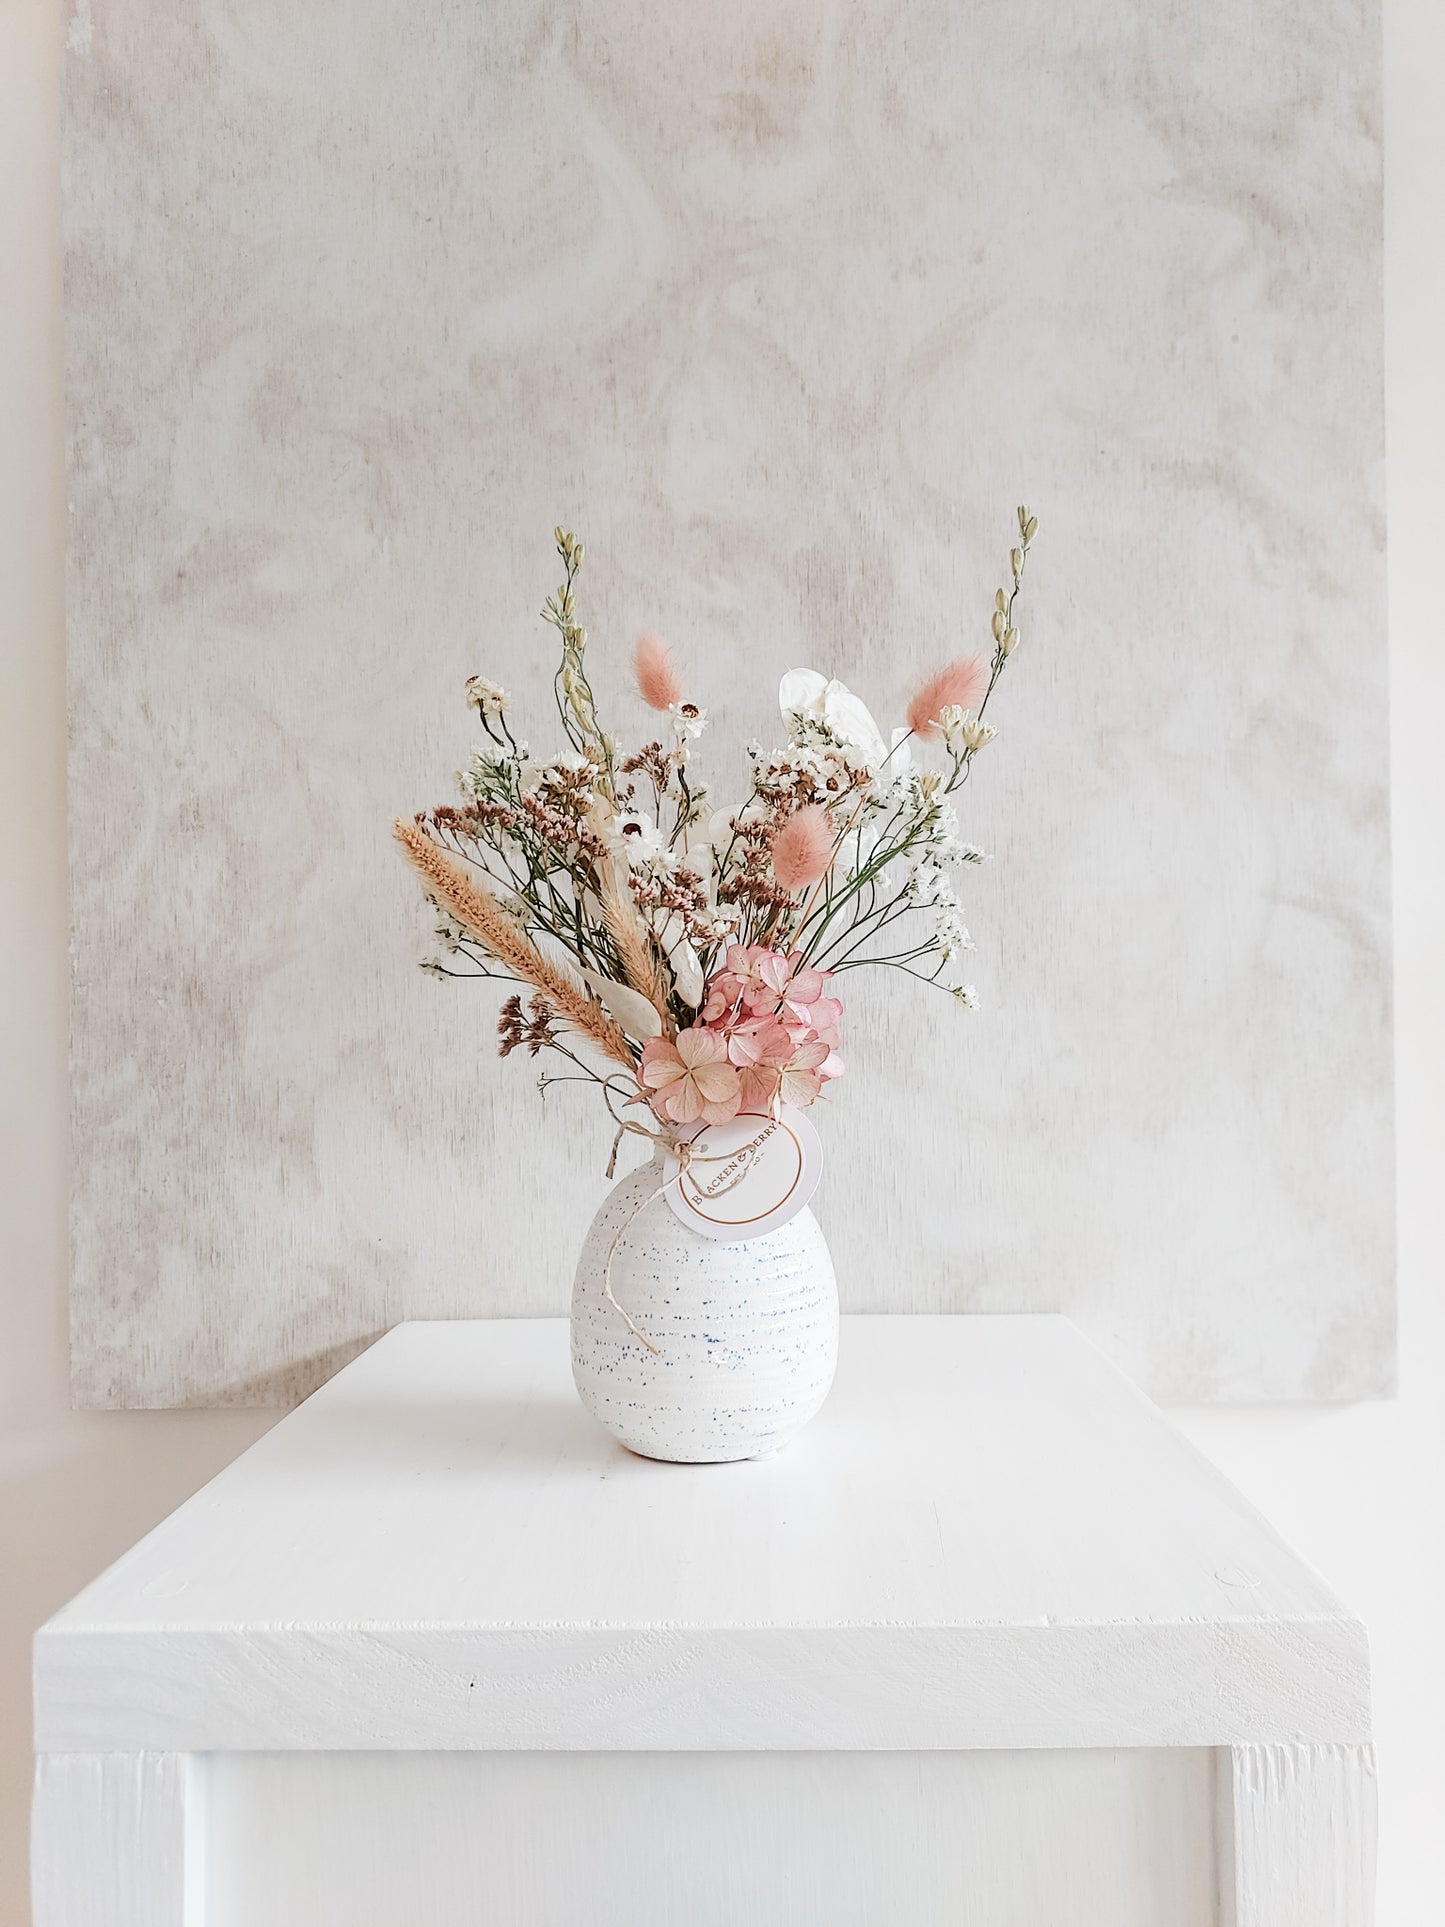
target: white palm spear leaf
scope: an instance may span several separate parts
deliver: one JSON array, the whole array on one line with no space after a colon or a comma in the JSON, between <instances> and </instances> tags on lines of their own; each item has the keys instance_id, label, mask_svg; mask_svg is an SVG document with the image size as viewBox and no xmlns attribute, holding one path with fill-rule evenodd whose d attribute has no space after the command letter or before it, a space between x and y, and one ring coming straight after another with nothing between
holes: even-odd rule
<instances>
[{"instance_id":1,"label":"white palm spear leaf","mask_svg":"<svg viewBox=\"0 0 1445 1927\"><path fill-rule=\"evenodd\" d=\"M876 771L892 757L896 764L896 743L889 745L868 707L845 684L811 669L801 668L788 671L779 682L779 707L786 724L797 718L825 725L836 739L857 753L870 770Z\"/></svg>"}]
</instances>

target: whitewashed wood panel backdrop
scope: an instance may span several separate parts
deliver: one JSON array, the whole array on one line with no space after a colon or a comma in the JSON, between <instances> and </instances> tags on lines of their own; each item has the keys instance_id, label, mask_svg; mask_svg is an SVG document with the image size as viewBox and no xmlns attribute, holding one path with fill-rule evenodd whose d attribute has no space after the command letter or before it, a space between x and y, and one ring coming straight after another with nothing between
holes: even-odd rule
<instances>
[{"instance_id":1,"label":"whitewashed wood panel backdrop","mask_svg":"<svg viewBox=\"0 0 1445 1927\"><path fill-rule=\"evenodd\" d=\"M770 734L776 676L799 662L838 672L893 722L921 671L985 636L1015 502L1042 519L1019 649L968 802L966 832L997 855L969 888L980 1015L904 983L851 992L847 1075L822 1121L831 1162L818 1205L852 1309L1066 1309L1159 1397L1349 1397L1389 1388L1393 1348L1380 288L1379 67L1377 1L1095 0L805 0L702 8L544 0L77 0L68 33L67 194L75 953L74 1390L92 1406L291 1400L397 1318L561 1311L609 1145L599 1105L491 1058L494 990L434 985L416 972L427 923L387 838L391 813L442 800L471 740L460 683L485 670L525 699L534 746L549 744L549 634L536 621L559 519L586 535L595 674L624 729L644 723L623 671L638 626L664 629L717 724L706 746L736 784L747 737Z\"/></svg>"}]
</instances>

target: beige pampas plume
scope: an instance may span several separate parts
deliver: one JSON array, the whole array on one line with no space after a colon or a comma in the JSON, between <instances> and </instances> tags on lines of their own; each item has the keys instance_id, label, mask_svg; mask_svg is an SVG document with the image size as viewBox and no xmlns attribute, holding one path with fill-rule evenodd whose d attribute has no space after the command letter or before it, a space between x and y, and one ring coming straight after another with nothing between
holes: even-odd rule
<instances>
[{"instance_id":1,"label":"beige pampas plume","mask_svg":"<svg viewBox=\"0 0 1445 1927\"><path fill-rule=\"evenodd\" d=\"M549 961L505 912L484 885L465 873L416 823L402 820L394 824L394 834L420 876L439 902L509 973L534 985L562 1017L592 1041L600 1051L635 1075L636 1061L621 1029L579 983Z\"/></svg>"}]
</instances>

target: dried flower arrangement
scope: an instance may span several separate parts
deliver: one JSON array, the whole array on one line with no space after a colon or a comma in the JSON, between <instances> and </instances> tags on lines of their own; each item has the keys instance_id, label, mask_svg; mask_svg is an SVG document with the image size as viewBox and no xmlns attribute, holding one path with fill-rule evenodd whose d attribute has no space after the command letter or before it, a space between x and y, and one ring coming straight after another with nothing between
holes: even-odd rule
<instances>
[{"instance_id":1,"label":"dried flower arrangement","mask_svg":"<svg viewBox=\"0 0 1445 1927\"><path fill-rule=\"evenodd\" d=\"M716 810L691 761L706 722L661 638L645 633L636 642L633 673L640 698L668 721L659 736L628 755L599 723L575 594L585 548L566 530L555 531L565 577L541 612L561 638L554 691L568 752L539 763L513 733L506 693L480 676L466 690L488 739L459 778L464 800L395 826L436 910L444 956L423 965L439 976L502 978L532 992L508 997L499 1019L500 1052L553 1050L574 1067L545 1082L578 1077L597 1084L618 1127L673 1141L698 1125L813 1102L842 1071L840 977L861 967L891 967L941 987L970 1009L976 994L954 974L970 943L950 873L983 853L960 839L952 801L995 731L983 715L1019 636L1014 612L1037 519L1020 507L1008 588L996 592L991 651L955 661L924 684L889 741L851 690L811 669L785 674L778 697L787 744L770 752L751 744L751 787L740 808ZM931 767L915 750L937 750Z\"/></svg>"}]
</instances>

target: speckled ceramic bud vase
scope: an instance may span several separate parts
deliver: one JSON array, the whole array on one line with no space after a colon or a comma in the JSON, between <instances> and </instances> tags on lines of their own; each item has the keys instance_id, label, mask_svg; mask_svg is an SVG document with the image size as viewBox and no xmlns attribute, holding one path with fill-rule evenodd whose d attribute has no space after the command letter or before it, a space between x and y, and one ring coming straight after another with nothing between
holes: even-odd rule
<instances>
[{"instance_id":1,"label":"speckled ceramic bud vase","mask_svg":"<svg viewBox=\"0 0 1445 1927\"><path fill-rule=\"evenodd\" d=\"M786 1225L745 1243L727 1244L699 1235L680 1222L659 1190L664 1174L660 1157L621 1180L605 1200L588 1233L575 1276L571 1314L573 1374L583 1404L621 1443L642 1456L676 1462L724 1462L770 1455L818 1412L831 1385L836 1367L839 1313L835 1276L825 1239L807 1208ZM605 1294L605 1269L613 1238L625 1226L612 1260L612 1293L656 1351L646 1349Z\"/></svg>"}]
</instances>

